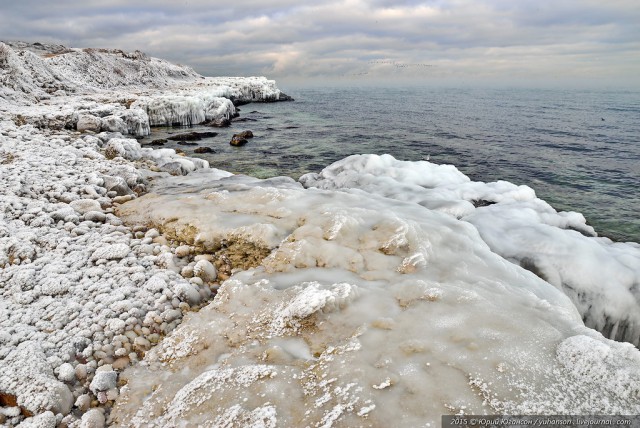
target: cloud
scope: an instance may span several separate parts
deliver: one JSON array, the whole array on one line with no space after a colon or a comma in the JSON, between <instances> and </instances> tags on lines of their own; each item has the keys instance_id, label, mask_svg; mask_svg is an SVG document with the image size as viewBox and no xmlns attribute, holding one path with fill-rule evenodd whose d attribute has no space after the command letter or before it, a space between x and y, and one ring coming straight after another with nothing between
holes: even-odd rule
<instances>
[{"instance_id":1,"label":"cloud","mask_svg":"<svg viewBox=\"0 0 640 428\"><path fill-rule=\"evenodd\" d=\"M73 0L47 3L32 0L4 4L0 24L3 39L54 42L80 47L115 47L128 50L140 49L150 54L190 65L203 74L265 74L278 79L306 78L323 79L357 76L364 78L428 79L455 76L468 78L533 78L550 79L579 77L597 80L637 81L640 70L640 11L635 0L598 1L594 0L557 0L551 3L532 0L433 0L427 1L369 0L319 0L314 2L241 0L216 4L204 0L156 1L105 0L99 3Z\"/></svg>"}]
</instances>

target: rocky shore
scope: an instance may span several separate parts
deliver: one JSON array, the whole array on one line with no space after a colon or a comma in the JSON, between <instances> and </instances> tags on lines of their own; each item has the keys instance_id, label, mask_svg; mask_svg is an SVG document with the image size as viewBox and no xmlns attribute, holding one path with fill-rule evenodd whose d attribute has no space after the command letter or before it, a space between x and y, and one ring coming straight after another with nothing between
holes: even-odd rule
<instances>
[{"instance_id":1,"label":"rocky shore","mask_svg":"<svg viewBox=\"0 0 640 428\"><path fill-rule=\"evenodd\" d=\"M189 255L186 250L167 241L154 229L126 226L114 212L116 207L144 193L153 178L169 174L182 175L208 166L206 161L180 156L170 149L142 149L135 138L149 134L151 126L165 124L221 123L236 115L234 103L288 99L266 78L204 78L190 69L143 55L113 50L83 50L37 44L0 44L0 112L0 189L0 395L0 424L11 426L101 426L112 402L119 394L118 372L143 358L145 352L178 325L184 314L212 298L218 285L218 270L229 272L231 267L218 263L217 269L209 258L190 259L187 277L167 268Z\"/></svg>"},{"instance_id":2,"label":"rocky shore","mask_svg":"<svg viewBox=\"0 0 640 428\"><path fill-rule=\"evenodd\" d=\"M173 150L141 147L136 139L156 125L226 124L241 103L286 100L273 81L262 78L203 78L192 70L135 52L15 43L0 46L0 424L11 427L190 426L436 426L442 414L640 414L640 351L630 343L614 342L611 337L637 344L640 328L636 286L640 271L640 245L600 239L579 213L558 213L527 187L506 182L476 183L450 165L399 161L388 155L352 155L298 181L285 177L262 180L214 169L204 160L181 156ZM231 143L246 144L248 132L235 135ZM585 327L583 318L607 334ZM185 142L200 135L182 135Z\"/></svg>"}]
</instances>

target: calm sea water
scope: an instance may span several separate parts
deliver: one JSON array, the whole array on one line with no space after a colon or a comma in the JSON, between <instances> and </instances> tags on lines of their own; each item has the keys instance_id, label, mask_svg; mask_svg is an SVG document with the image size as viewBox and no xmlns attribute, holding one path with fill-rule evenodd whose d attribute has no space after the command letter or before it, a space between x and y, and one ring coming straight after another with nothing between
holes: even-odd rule
<instances>
[{"instance_id":1,"label":"calm sea water","mask_svg":"<svg viewBox=\"0 0 640 428\"><path fill-rule=\"evenodd\" d=\"M453 164L472 179L483 181L505 180L530 186L557 209L582 212L599 233L617 240L640 242L640 92L579 90L471 89L419 88L360 88L284 88L296 101L291 103L253 104L242 106L240 119L227 129L220 129L217 137L197 142L201 146L210 146L216 153L198 156L206 158L214 167L264 178L279 175L299 176L308 172L317 172L329 164L352 154L365 153L389 153L401 160L422 160L429 156L431 162ZM256 137L240 149L229 145L231 134L246 129L252 130ZM151 139L192 130L205 130L204 126L191 129L167 128L155 129ZM192 156L194 148L170 143L164 147L179 147Z\"/></svg>"}]
</instances>

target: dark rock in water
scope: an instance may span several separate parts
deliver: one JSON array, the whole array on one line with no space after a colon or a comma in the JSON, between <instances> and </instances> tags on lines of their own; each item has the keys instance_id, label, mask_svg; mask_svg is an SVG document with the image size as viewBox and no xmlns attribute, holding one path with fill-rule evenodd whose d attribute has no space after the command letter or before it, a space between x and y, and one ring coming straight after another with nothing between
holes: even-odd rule
<instances>
[{"instance_id":1,"label":"dark rock in water","mask_svg":"<svg viewBox=\"0 0 640 428\"><path fill-rule=\"evenodd\" d=\"M176 154L178 154L184 156L185 154L185 153L182 149L178 148L175 149Z\"/></svg>"},{"instance_id":2,"label":"dark rock in water","mask_svg":"<svg viewBox=\"0 0 640 428\"><path fill-rule=\"evenodd\" d=\"M236 107L248 104L252 102L251 100L244 100L238 99L234 97L231 97L230 99L234 105Z\"/></svg>"},{"instance_id":3,"label":"dark rock in water","mask_svg":"<svg viewBox=\"0 0 640 428\"><path fill-rule=\"evenodd\" d=\"M471 201L476 208L488 206L495 204L497 202L485 200L483 199L479 199L481 200L473 200Z\"/></svg>"},{"instance_id":4,"label":"dark rock in water","mask_svg":"<svg viewBox=\"0 0 640 428\"><path fill-rule=\"evenodd\" d=\"M194 150L194 153L214 153L214 150L209 147L199 147Z\"/></svg>"},{"instance_id":5,"label":"dark rock in water","mask_svg":"<svg viewBox=\"0 0 640 428\"><path fill-rule=\"evenodd\" d=\"M184 142L187 141L197 141L206 138L210 138L214 137L219 134L216 132L191 132L189 133L181 134L169 137L168 136L168 140Z\"/></svg>"},{"instance_id":6,"label":"dark rock in water","mask_svg":"<svg viewBox=\"0 0 640 428\"><path fill-rule=\"evenodd\" d=\"M250 114L259 114L260 112L256 110L252 111L251 110Z\"/></svg>"},{"instance_id":7,"label":"dark rock in water","mask_svg":"<svg viewBox=\"0 0 640 428\"><path fill-rule=\"evenodd\" d=\"M154 146L161 146L168 142L167 141L166 139L157 139L150 142L149 145Z\"/></svg>"},{"instance_id":8,"label":"dark rock in water","mask_svg":"<svg viewBox=\"0 0 640 428\"><path fill-rule=\"evenodd\" d=\"M188 141L178 141L177 143L178 145L193 146L197 146L198 144L194 142Z\"/></svg>"},{"instance_id":9,"label":"dark rock in water","mask_svg":"<svg viewBox=\"0 0 640 428\"><path fill-rule=\"evenodd\" d=\"M246 130L239 133L233 135L234 139L236 137L247 139L255 137L254 136L251 130Z\"/></svg>"},{"instance_id":10,"label":"dark rock in water","mask_svg":"<svg viewBox=\"0 0 640 428\"><path fill-rule=\"evenodd\" d=\"M225 118L219 118L214 120L207 123L205 124L212 127L227 127L231 125L231 121L229 119Z\"/></svg>"},{"instance_id":11,"label":"dark rock in water","mask_svg":"<svg viewBox=\"0 0 640 428\"><path fill-rule=\"evenodd\" d=\"M234 135L231 140L230 143L232 146L243 146L247 144L248 143L247 139L237 136Z\"/></svg>"},{"instance_id":12,"label":"dark rock in water","mask_svg":"<svg viewBox=\"0 0 640 428\"><path fill-rule=\"evenodd\" d=\"M281 92L279 96L278 101L294 101L294 98L285 94Z\"/></svg>"},{"instance_id":13,"label":"dark rock in water","mask_svg":"<svg viewBox=\"0 0 640 428\"><path fill-rule=\"evenodd\" d=\"M300 127L297 126L286 126L285 129L296 129Z\"/></svg>"},{"instance_id":14,"label":"dark rock in water","mask_svg":"<svg viewBox=\"0 0 640 428\"><path fill-rule=\"evenodd\" d=\"M242 118L234 119L233 122L245 122L250 121L254 122L258 120L257 119L244 117L245 118Z\"/></svg>"},{"instance_id":15,"label":"dark rock in water","mask_svg":"<svg viewBox=\"0 0 640 428\"><path fill-rule=\"evenodd\" d=\"M271 127L267 127L266 130L269 131L275 131L276 129Z\"/></svg>"}]
</instances>

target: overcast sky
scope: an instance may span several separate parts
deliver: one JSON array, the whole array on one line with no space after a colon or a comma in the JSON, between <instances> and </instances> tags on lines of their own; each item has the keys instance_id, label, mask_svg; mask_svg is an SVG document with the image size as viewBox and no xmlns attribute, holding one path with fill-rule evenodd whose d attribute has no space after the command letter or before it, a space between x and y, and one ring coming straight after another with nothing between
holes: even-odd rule
<instances>
[{"instance_id":1,"label":"overcast sky","mask_svg":"<svg viewBox=\"0 0 640 428\"><path fill-rule=\"evenodd\" d=\"M559 84L640 85L640 0L441 0L425 1L403 0L317 0L313 2L286 0L227 0L223 1L181 0L132 1L128 0L75 1L1 0L0 39L51 42L77 47L112 47L127 50L139 49L151 55L189 65L204 75L263 75L283 81L380 81L401 83L406 81L439 82L451 80L465 83L498 82L514 83L547 82Z\"/></svg>"}]
</instances>

